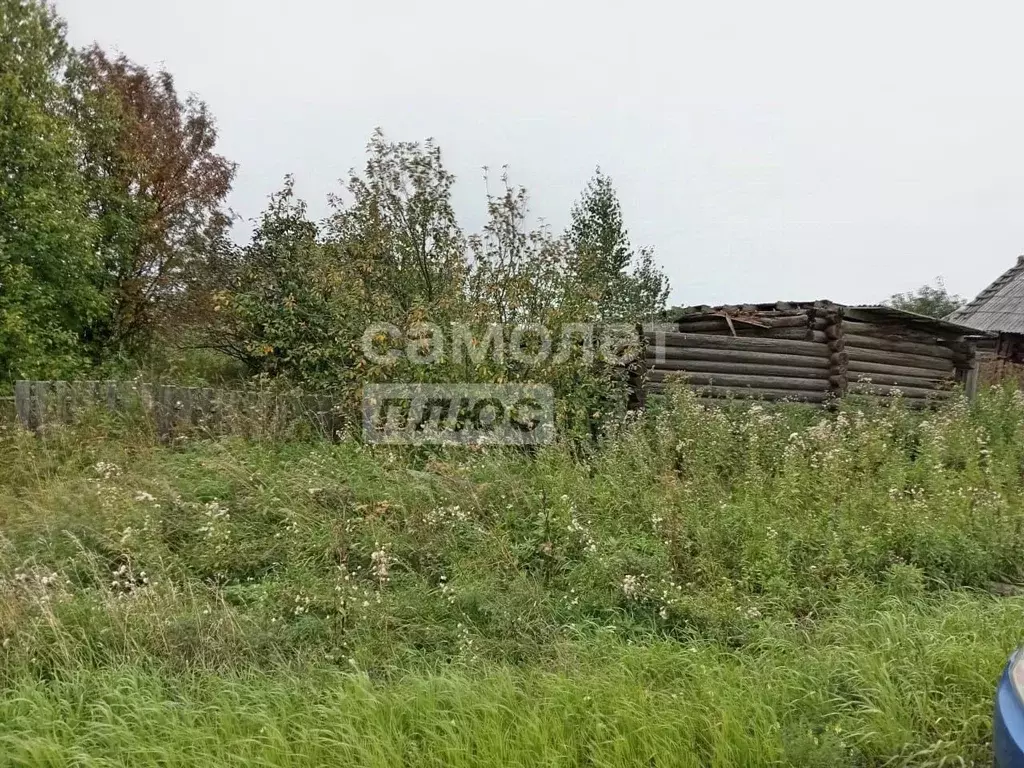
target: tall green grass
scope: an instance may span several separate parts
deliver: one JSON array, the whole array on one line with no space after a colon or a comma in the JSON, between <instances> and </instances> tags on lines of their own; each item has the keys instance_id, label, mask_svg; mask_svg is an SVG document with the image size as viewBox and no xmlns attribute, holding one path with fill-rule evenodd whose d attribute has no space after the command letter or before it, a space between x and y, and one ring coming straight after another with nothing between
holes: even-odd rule
<instances>
[{"instance_id":1,"label":"tall green grass","mask_svg":"<svg viewBox=\"0 0 1024 768\"><path fill-rule=\"evenodd\" d=\"M778 765L936 765L986 762L992 692L1006 655L1024 638L1024 603L987 594L992 582L1024 583L1024 403L1015 391L993 391L971 404L958 400L934 414L852 403L836 414L762 406L710 409L684 392L622 429L584 462L557 446L532 456L514 452L210 440L163 447L129 425L95 424L33 436L8 428L0 437L0 765Z\"/></svg>"}]
</instances>

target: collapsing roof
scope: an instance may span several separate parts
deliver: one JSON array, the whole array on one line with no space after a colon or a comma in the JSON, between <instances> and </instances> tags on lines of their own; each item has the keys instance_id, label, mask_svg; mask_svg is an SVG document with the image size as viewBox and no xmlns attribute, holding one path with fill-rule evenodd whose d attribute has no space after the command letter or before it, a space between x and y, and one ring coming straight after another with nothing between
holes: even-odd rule
<instances>
[{"instance_id":1,"label":"collapsing roof","mask_svg":"<svg viewBox=\"0 0 1024 768\"><path fill-rule=\"evenodd\" d=\"M728 316L734 321L744 322L744 316L751 317L764 312L800 309L839 309L848 315L862 315L861 319L873 321L882 324L888 323L899 324L922 331L944 334L978 335L979 328L973 324L963 323L957 318L939 319L883 305L842 305L826 300L810 302L785 302L727 305L713 307L705 305L677 308L666 311L664 320L675 323L682 317L691 318L702 315ZM750 323L756 325L756 320Z\"/></svg>"},{"instance_id":2,"label":"collapsing roof","mask_svg":"<svg viewBox=\"0 0 1024 768\"><path fill-rule=\"evenodd\" d=\"M1014 333L1024 333L1024 256L1020 256L1014 265L980 293L975 299L949 315L948 320L958 323L963 323L983 331Z\"/></svg>"}]
</instances>

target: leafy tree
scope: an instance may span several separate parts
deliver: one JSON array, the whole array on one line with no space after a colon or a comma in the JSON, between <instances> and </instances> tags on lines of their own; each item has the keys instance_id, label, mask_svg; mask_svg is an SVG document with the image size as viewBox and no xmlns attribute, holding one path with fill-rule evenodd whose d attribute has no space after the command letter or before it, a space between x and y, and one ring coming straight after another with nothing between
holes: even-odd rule
<instances>
[{"instance_id":1,"label":"leafy tree","mask_svg":"<svg viewBox=\"0 0 1024 768\"><path fill-rule=\"evenodd\" d=\"M598 320L611 319L598 314L596 301L579 293L586 279L577 269L581 268L568 236L554 237L546 227L528 227L528 195L523 188L509 185L507 174L502 175L503 192L488 197L488 218L480 234L469 238L473 260L469 291L479 320L542 326L559 347L557 355L541 356L537 364L509 359L498 369L476 367L475 374L491 375L492 380L521 380L546 383L555 390L557 405L557 419L561 437L579 449L601 435L604 424L623 412L625 404L625 371L621 366L604 364L596 356L598 338L603 331L599 327L579 338L565 333ZM582 354L587 344L591 344L590 354Z\"/></svg>"},{"instance_id":2,"label":"leafy tree","mask_svg":"<svg viewBox=\"0 0 1024 768\"><path fill-rule=\"evenodd\" d=\"M897 293L884 302L887 306L931 317L940 318L945 317L966 303L963 297L948 292L941 277L938 277L934 285L925 285L913 292Z\"/></svg>"},{"instance_id":3,"label":"leafy tree","mask_svg":"<svg viewBox=\"0 0 1024 768\"><path fill-rule=\"evenodd\" d=\"M591 314L597 319L607 321L638 321L652 317L663 309L669 290L669 283L663 272L655 265L652 250L645 248L634 251L623 222L621 207L611 179L598 169L572 210L567 237L572 255L569 267L575 281L571 294L573 299L589 304Z\"/></svg>"},{"instance_id":4,"label":"leafy tree","mask_svg":"<svg viewBox=\"0 0 1024 768\"><path fill-rule=\"evenodd\" d=\"M272 196L248 246L242 250L227 289L216 296L218 320L208 338L209 345L244 362L252 374L286 376L297 382L331 386L338 384L338 377L355 362L362 329L347 280L319 239L319 227L308 218L305 202L295 197L293 178L287 177L283 189Z\"/></svg>"},{"instance_id":5,"label":"leafy tree","mask_svg":"<svg viewBox=\"0 0 1024 768\"><path fill-rule=\"evenodd\" d=\"M82 165L88 182L92 210L100 229L99 249L107 271L106 289L114 307L109 322L97 332L109 344L117 348L139 349L155 331L207 273L207 263L223 246L230 220L223 207L236 167L215 151L217 130L206 104L193 97L183 101L178 95L172 76L164 70L154 73L122 56L112 59L96 45L78 55L69 74L74 86L73 106L83 141Z\"/></svg>"},{"instance_id":6,"label":"leafy tree","mask_svg":"<svg viewBox=\"0 0 1024 768\"><path fill-rule=\"evenodd\" d=\"M102 265L96 255L96 228L87 215L85 182L79 170L74 127L67 115L67 89L61 77L70 60L62 23L50 6L36 0L0 0L0 381L23 376L43 377L72 375L90 361L89 327L107 313L107 303L99 285Z\"/></svg>"},{"instance_id":7,"label":"leafy tree","mask_svg":"<svg viewBox=\"0 0 1024 768\"><path fill-rule=\"evenodd\" d=\"M331 200L334 211L327 224L328 239L350 269L361 290L365 314L374 321L403 319L415 310L437 317L449 314L463 301L465 278L465 239L455 217L450 198L454 177L443 166L440 149L429 139L424 145L413 142L389 142L379 129L372 136L367 149L369 157L362 175L352 171L347 187L350 200L335 195Z\"/></svg>"},{"instance_id":8,"label":"leafy tree","mask_svg":"<svg viewBox=\"0 0 1024 768\"><path fill-rule=\"evenodd\" d=\"M549 320L549 312L558 306L561 295L566 253L564 243L553 237L546 228L527 230L528 196L525 188L510 186L507 172L501 178L503 189L500 195L488 195L487 202L488 217L481 233L470 237L469 244L473 259L470 282L470 294L479 315L502 323L541 323Z\"/></svg>"}]
</instances>

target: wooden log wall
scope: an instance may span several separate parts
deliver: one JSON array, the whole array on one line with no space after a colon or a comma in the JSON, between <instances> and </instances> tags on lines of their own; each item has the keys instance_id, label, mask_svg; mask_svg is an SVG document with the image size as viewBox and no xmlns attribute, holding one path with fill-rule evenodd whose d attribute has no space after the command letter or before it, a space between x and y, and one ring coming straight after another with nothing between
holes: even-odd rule
<instances>
[{"instance_id":1,"label":"wooden log wall","mask_svg":"<svg viewBox=\"0 0 1024 768\"><path fill-rule=\"evenodd\" d=\"M948 398L958 381L969 385L976 369L973 346L955 334L929 328L914 328L886 316L830 304L809 307L739 312L728 317L707 312L679 319L668 331L666 327L643 329L647 349L637 375L645 392L662 393L669 381L683 380L701 395L714 398L741 397L831 403L848 394L886 398L898 391L911 407L924 407Z\"/></svg>"},{"instance_id":2,"label":"wooden log wall","mask_svg":"<svg viewBox=\"0 0 1024 768\"><path fill-rule=\"evenodd\" d=\"M682 379L702 396L714 398L740 397L822 403L830 398L832 388L826 332L829 321L804 310L790 310L741 318L709 317L705 315L678 321L677 331L645 330L644 387L647 392L660 393L672 379Z\"/></svg>"},{"instance_id":3,"label":"wooden log wall","mask_svg":"<svg viewBox=\"0 0 1024 768\"><path fill-rule=\"evenodd\" d=\"M52 425L73 423L91 411L99 409L129 417L140 417L151 423L160 439L169 439L194 434L231 434L252 437L281 435L302 426L323 437L332 438L345 427L339 411L326 396L300 393L249 392L113 381L18 381L15 385L15 408L18 421L26 428L38 431Z\"/></svg>"},{"instance_id":4,"label":"wooden log wall","mask_svg":"<svg viewBox=\"0 0 1024 768\"><path fill-rule=\"evenodd\" d=\"M918 330L896 322L880 322L877 318L856 309L846 309L843 324L848 360L849 391L854 394L887 397L898 391L909 403L922 405L929 401L940 401L949 397L955 384L970 367L969 354L970 346L951 334L940 336L933 331Z\"/></svg>"},{"instance_id":5,"label":"wooden log wall","mask_svg":"<svg viewBox=\"0 0 1024 768\"><path fill-rule=\"evenodd\" d=\"M848 357L845 346L845 335L841 315L834 307L823 311L823 318L826 323L826 334L829 358L829 375L830 391L833 396L837 398L844 396L847 392L848 374Z\"/></svg>"}]
</instances>

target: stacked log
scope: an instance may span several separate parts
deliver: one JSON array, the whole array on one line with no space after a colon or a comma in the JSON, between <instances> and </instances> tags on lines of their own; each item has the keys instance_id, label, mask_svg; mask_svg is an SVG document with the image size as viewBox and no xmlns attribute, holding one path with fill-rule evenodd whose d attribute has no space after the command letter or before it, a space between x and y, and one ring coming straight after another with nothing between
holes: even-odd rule
<instances>
[{"instance_id":1,"label":"stacked log","mask_svg":"<svg viewBox=\"0 0 1024 768\"><path fill-rule=\"evenodd\" d=\"M880 324L847 317L842 320L848 364L849 393L885 397L899 393L912 405L923 405L930 401L938 401L949 397L957 378L956 352L950 347L956 340L939 338L933 334L895 324Z\"/></svg>"},{"instance_id":2,"label":"stacked log","mask_svg":"<svg viewBox=\"0 0 1024 768\"><path fill-rule=\"evenodd\" d=\"M835 399L843 396L847 393L848 375L848 358L845 348L845 336L841 313L835 308L828 308L822 312L821 320L825 325L825 334L827 341L828 352L830 392Z\"/></svg>"},{"instance_id":3,"label":"stacked log","mask_svg":"<svg viewBox=\"0 0 1024 768\"><path fill-rule=\"evenodd\" d=\"M680 378L702 396L715 398L736 397L821 403L829 399L829 358L824 333L825 325L802 311L778 316L757 316L746 322L730 322L718 317L678 322L679 331L646 331L646 392L661 393L669 381Z\"/></svg>"},{"instance_id":4,"label":"stacked log","mask_svg":"<svg viewBox=\"0 0 1024 768\"><path fill-rule=\"evenodd\" d=\"M645 329L646 353L638 367L637 380L644 392L659 393L677 377L707 397L744 397L832 404L848 393L885 399L898 391L910 407L927 407L949 396L959 380L969 384L976 371L973 347L954 331L932 324L896 317L873 308L849 308L825 302L797 306L786 304L696 308L674 321L671 329Z\"/></svg>"},{"instance_id":5,"label":"stacked log","mask_svg":"<svg viewBox=\"0 0 1024 768\"><path fill-rule=\"evenodd\" d=\"M704 334L727 335L738 337L768 338L825 342L824 330L826 326L825 321L810 316L806 310L792 310L767 314L730 316L724 315L683 318L677 322L680 332Z\"/></svg>"}]
</instances>

